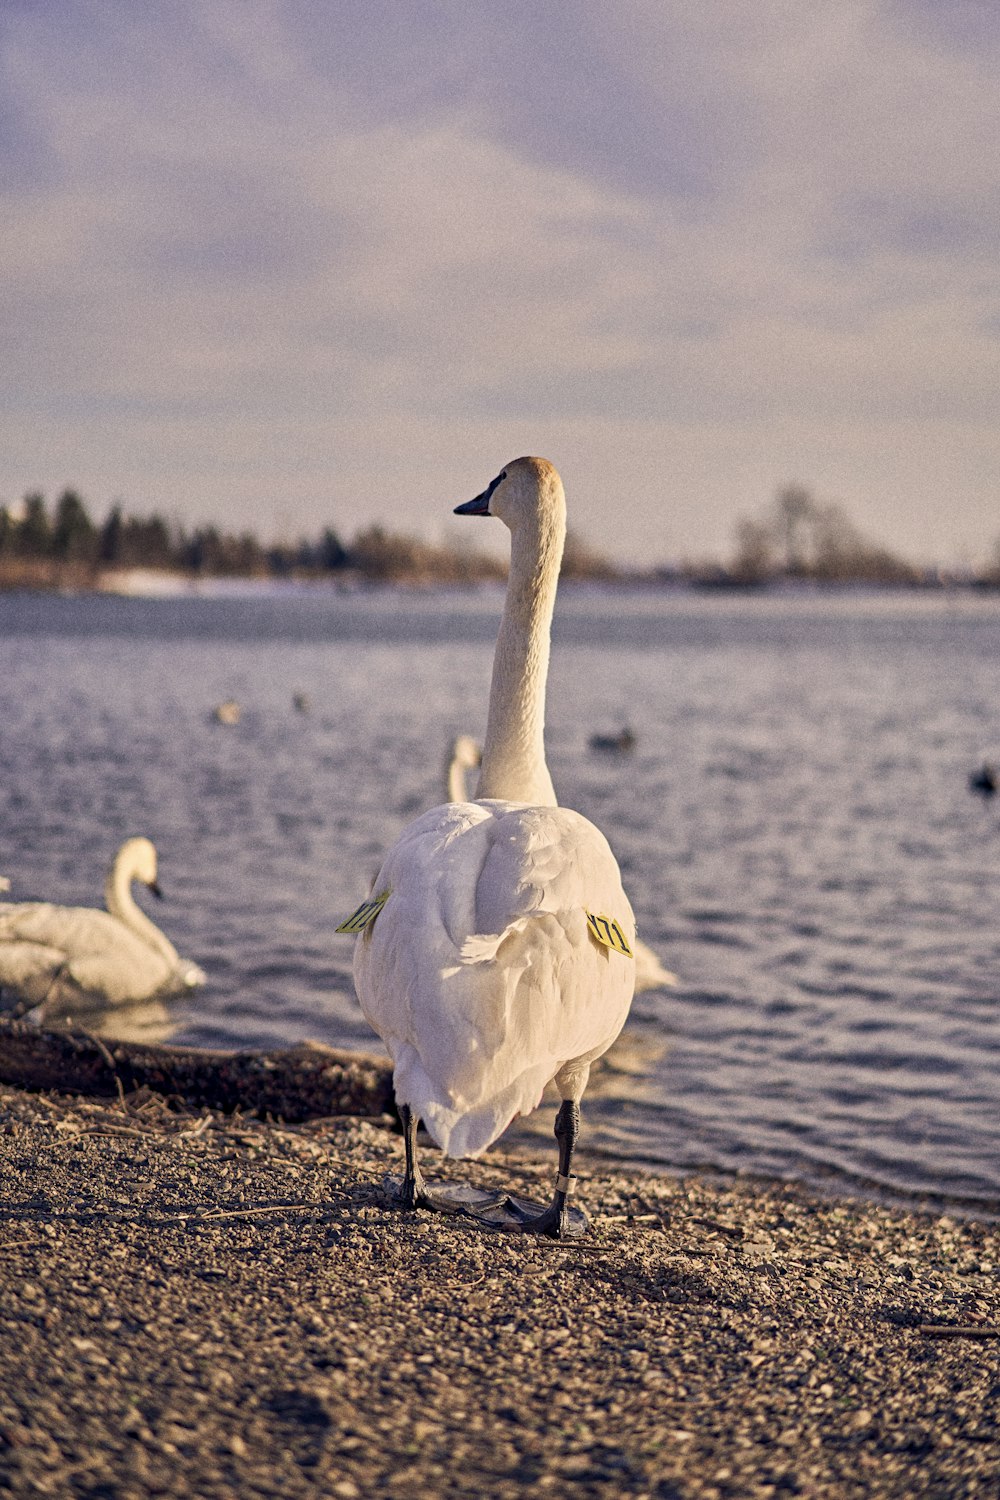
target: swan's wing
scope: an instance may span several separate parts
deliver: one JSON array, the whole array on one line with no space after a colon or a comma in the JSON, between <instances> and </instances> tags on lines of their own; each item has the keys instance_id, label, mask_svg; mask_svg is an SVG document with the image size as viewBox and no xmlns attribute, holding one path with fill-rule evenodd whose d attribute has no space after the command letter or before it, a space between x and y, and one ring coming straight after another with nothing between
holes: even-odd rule
<instances>
[{"instance_id":1,"label":"swan's wing","mask_svg":"<svg viewBox=\"0 0 1000 1500\"><path fill-rule=\"evenodd\" d=\"M625 1020L634 984L634 960L594 940L587 916L600 915L618 924L629 949L635 942L635 919L622 887L618 865L602 833L570 808L515 809L496 817L490 850L478 881L475 931L462 946L465 961L490 963L502 981L506 1047L516 1055L523 1047L522 1020L530 1020L531 1043L546 1052L554 1064L550 1077L569 1061L598 1055L611 1044Z\"/></svg>"},{"instance_id":2,"label":"swan's wing","mask_svg":"<svg viewBox=\"0 0 1000 1500\"><path fill-rule=\"evenodd\" d=\"M131 936L118 920L97 908L61 906L45 902L0 905L0 943L16 941L36 943L58 949L65 958L77 954L112 950L120 943L123 930Z\"/></svg>"},{"instance_id":3,"label":"swan's wing","mask_svg":"<svg viewBox=\"0 0 1000 1500\"><path fill-rule=\"evenodd\" d=\"M391 893L374 920L357 939L354 963L355 981L362 1010L375 1031L383 1038L392 1053L396 1041L412 1039L420 1025L420 1015L413 1012L414 997L449 975L459 962L459 949L475 923L475 888L479 870L488 852L488 839L482 826L490 817L475 804L453 803L429 811L407 827L388 854L373 885L372 894Z\"/></svg>"},{"instance_id":4,"label":"swan's wing","mask_svg":"<svg viewBox=\"0 0 1000 1500\"><path fill-rule=\"evenodd\" d=\"M617 862L603 834L578 812L562 807L522 807L517 804L484 803L492 812L487 856L477 883L474 932L503 934L510 924L527 913L578 910L597 912L627 921L630 941L636 933L632 909L623 891Z\"/></svg>"},{"instance_id":5,"label":"swan's wing","mask_svg":"<svg viewBox=\"0 0 1000 1500\"><path fill-rule=\"evenodd\" d=\"M98 997L107 1005L125 1004L163 994L169 980L169 971L160 956L141 946L135 950L84 956L73 959L68 966L68 972L81 990L94 997Z\"/></svg>"},{"instance_id":6,"label":"swan's wing","mask_svg":"<svg viewBox=\"0 0 1000 1500\"><path fill-rule=\"evenodd\" d=\"M409 828L387 858L376 885L393 892L375 921L358 942L354 972L363 1011L394 1057L398 1096L421 1113L443 1147L455 1154L476 1154L494 1140L514 1115L534 1108L546 1083L570 1062L590 1060L608 1048L624 1022L633 991L634 962L596 943L587 929L587 911L611 915L633 941L634 921L611 850L598 830L571 810L486 802L435 809Z\"/></svg>"},{"instance_id":7,"label":"swan's wing","mask_svg":"<svg viewBox=\"0 0 1000 1500\"><path fill-rule=\"evenodd\" d=\"M96 997L108 1004L122 1004L158 993L171 974L165 960L113 916L94 908L58 906L50 903L23 903L0 907L0 985L18 988L13 976L16 967L28 975L18 992L31 1001L43 998L57 973L64 998ZM38 994L46 974L49 981Z\"/></svg>"},{"instance_id":8,"label":"swan's wing","mask_svg":"<svg viewBox=\"0 0 1000 1500\"><path fill-rule=\"evenodd\" d=\"M24 941L0 942L0 989L8 990L33 1006L48 1000L53 1007L99 1002L103 1005L118 1004L140 997L136 992L145 988L145 976L138 975L127 959L110 952L87 956L68 957L65 951L38 943Z\"/></svg>"}]
</instances>

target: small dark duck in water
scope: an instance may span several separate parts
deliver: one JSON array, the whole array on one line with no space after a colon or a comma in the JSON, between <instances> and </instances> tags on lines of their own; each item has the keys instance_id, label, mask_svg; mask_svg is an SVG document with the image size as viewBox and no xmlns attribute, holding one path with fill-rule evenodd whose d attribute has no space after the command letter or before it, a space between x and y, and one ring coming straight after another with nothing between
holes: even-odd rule
<instances>
[{"instance_id":1,"label":"small dark duck in water","mask_svg":"<svg viewBox=\"0 0 1000 1500\"><path fill-rule=\"evenodd\" d=\"M589 745L592 750L604 752L623 754L631 753L636 745L636 734L627 726L616 734L612 735L594 735L590 737Z\"/></svg>"},{"instance_id":2,"label":"small dark duck in water","mask_svg":"<svg viewBox=\"0 0 1000 1500\"><path fill-rule=\"evenodd\" d=\"M990 796L997 792L1000 781L996 768L990 762L984 762L980 769L970 774L969 781L970 790L977 792L985 796Z\"/></svg>"}]
</instances>

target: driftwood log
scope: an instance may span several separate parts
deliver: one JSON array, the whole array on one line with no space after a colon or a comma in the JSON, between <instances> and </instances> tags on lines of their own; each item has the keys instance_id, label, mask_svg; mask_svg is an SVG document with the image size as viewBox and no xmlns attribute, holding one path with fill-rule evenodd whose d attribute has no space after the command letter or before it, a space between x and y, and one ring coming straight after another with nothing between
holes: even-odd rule
<instances>
[{"instance_id":1,"label":"driftwood log","mask_svg":"<svg viewBox=\"0 0 1000 1500\"><path fill-rule=\"evenodd\" d=\"M392 1073L385 1062L369 1055L340 1052L312 1043L279 1050L229 1052L180 1047L144 1045L101 1039L82 1031L44 1030L25 1022L0 1018L0 1081L25 1089L117 1097L144 1088L189 1107L205 1107L293 1121L338 1114L374 1116L393 1111Z\"/></svg>"}]
</instances>

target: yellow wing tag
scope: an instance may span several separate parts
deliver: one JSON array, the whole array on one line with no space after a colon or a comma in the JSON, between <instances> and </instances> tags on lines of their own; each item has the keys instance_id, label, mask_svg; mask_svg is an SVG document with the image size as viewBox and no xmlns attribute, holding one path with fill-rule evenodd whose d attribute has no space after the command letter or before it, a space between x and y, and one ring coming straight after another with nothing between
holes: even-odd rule
<instances>
[{"instance_id":1,"label":"yellow wing tag","mask_svg":"<svg viewBox=\"0 0 1000 1500\"><path fill-rule=\"evenodd\" d=\"M587 926L591 934L599 944L629 957L633 956L631 948L622 930L617 922L603 915L596 915L586 911Z\"/></svg>"},{"instance_id":2,"label":"yellow wing tag","mask_svg":"<svg viewBox=\"0 0 1000 1500\"><path fill-rule=\"evenodd\" d=\"M360 933L372 924L388 900L391 893L391 888L386 888L383 892L361 904L350 916L334 930L338 933Z\"/></svg>"}]
</instances>

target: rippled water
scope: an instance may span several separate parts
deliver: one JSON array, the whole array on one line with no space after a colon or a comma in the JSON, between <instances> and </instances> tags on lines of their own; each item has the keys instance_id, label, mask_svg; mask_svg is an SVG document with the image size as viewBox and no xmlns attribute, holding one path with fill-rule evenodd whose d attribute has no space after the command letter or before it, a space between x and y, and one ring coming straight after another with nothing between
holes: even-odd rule
<instances>
[{"instance_id":1,"label":"rippled water","mask_svg":"<svg viewBox=\"0 0 1000 1500\"><path fill-rule=\"evenodd\" d=\"M1000 1213L1000 936L997 893L1000 803L971 794L967 774L988 754L1000 759L1000 608L995 601L907 596L765 599L562 591L557 612L549 706L548 755L560 798L598 822L618 854L644 938L681 977L681 988L638 996L624 1035L585 1099L585 1147L639 1163L785 1174L868 1192L913 1195ZM183 952L209 972L207 989L160 1018L160 1033L198 1044L277 1044L306 1037L375 1050L350 985L351 941L332 930L364 895L385 847L411 816L440 800L446 744L457 731L482 732L500 594L290 593L160 600L0 596L0 870L13 879L12 897L97 904L109 855L126 834L145 831L158 845L166 900L153 914ZM615 757L589 750L589 735L629 723L638 735L634 755ZM237 727L213 722L213 705L234 696L244 708ZM550 1133L550 1111L517 1128ZM293 693L308 693L312 711L296 712ZM157 1016L133 1018L156 1032Z\"/></svg>"}]
</instances>

